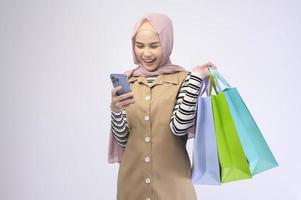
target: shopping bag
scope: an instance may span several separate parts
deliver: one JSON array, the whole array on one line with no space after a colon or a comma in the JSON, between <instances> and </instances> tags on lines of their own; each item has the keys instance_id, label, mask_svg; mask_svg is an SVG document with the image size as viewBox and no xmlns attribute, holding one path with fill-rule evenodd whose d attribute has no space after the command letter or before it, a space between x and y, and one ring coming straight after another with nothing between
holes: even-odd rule
<instances>
[{"instance_id":1,"label":"shopping bag","mask_svg":"<svg viewBox=\"0 0 301 200\"><path fill-rule=\"evenodd\" d=\"M223 93L225 97L235 124L239 137L246 156L248 160L250 169L252 175L254 175L278 166L278 164L263 136L255 121L245 103L240 95L238 91L235 87L231 87L221 74L216 71L213 72L215 79L215 84L218 85L217 90L222 90L222 85L225 88L222 93Z\"/></svg>"},{"instance_id":2,"label":"shopping bag","mask_svg":"<svg viewBox=\"0 0 301 200\"><path fill-rule=\"evenodd\" d=\"M202 95L207 89L208 84L206 84L204 88L200 94L197 101L197 111L195 121L196 119L196 129L194 143L192 161L192 183L196 185L220 185L220 173L218 156L217 149L213 116L210 96L208 96L208 91L206 96L202 98Z\"/></svg>"},{"instance_id":3,"label":"shopping bag","mask_svg":"<svg viewBox=\"0 0 301 200\"><path fill-rule=\"evenodd\" d=\"M248 162L241 144L240 139L238 135L237 130L224 94L224 91L228 89L228 88L223 91L217 91L214 79L217 79L214 75L209 77L210 83L210 95L212 103L212 107L216 134L217 146L219 158L221 169L221 182L223 183L245 179L252 178ZM212 93L212 86L214 89L216 94L214 96Z\"/></svg>"}]
</instances>

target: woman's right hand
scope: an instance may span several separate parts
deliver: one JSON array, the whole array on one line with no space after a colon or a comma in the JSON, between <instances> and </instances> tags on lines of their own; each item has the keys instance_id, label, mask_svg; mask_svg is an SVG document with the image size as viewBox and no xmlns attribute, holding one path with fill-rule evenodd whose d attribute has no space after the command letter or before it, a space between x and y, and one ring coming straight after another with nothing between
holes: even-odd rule
<instances>
[{"instance_id":1,"label":"woman's right hand","mask_svg":"<svg viewBox=\"0 0 301 200\"><path fill-rule=\"evenodd\" d=\"M111 106L111 111L114 112L120 112L135 102L134 97L132 92L131 92L117 96L116 92L122 88L121 86L116 86L118 87L112 88L111 93L112 93ZM132 97L131 99L127 99L127 98Z\"/></svg>"}]
</instances>

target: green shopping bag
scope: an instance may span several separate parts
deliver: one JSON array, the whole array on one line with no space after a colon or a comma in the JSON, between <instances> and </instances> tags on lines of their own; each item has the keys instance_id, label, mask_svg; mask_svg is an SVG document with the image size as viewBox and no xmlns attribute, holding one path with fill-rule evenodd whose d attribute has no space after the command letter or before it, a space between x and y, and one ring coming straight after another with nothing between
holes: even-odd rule
<instances>
[{"instance_id":1,"label":"green shopping bag","mask_svg":"<svg viewBox=\"0 0 301 200\"><path fill-rule=\"evenodd\" d=\"M218 93L222 91L226 99L239 137L245 154L248 160L249 166L252 176L265 171L273 168L279 166L273 154L265 140L262 134L250 112L238 91L235 87L231 87L230 85L219 72L213 69L209 69L214 78L215 85Z\"/></svg>"},{"instance_id":2,"label":"green shopping bag","mask_svg":"<svg viewBox=\"0 0 301 200\"><path fill-rule=\"evenodd\" d=\"M249 167L248 161L245 155L234 123L230 110L223 92L218 93L215 85L214 76L209 77L210 84L210 88L209 92L212 102L212 107L214 119L215 128L220 167L221 177L221 182L224 183L239 180L245 179L252 178L251 173ZM215 94L213 96L212 90L212 86L214 88Z\"/></svg>"}]
</instances>

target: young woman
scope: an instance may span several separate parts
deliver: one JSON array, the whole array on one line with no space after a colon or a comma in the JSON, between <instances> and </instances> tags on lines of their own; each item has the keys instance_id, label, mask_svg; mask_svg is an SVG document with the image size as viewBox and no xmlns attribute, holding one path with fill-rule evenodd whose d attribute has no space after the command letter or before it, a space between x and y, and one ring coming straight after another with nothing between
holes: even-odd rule
<instances>
[{"instance_id":1,"label":"young woman","mask_svg":"<svg viewBox=\"0 0 301 200\"><path fill-rule=\"evenodd\" d=\"M187 71L182 67L172 64L170 58L173 46L173 29L172 22L168 16L156 13L149 13L144 16L136 23L132 36L133 59L137 67L126 71L132 92L117 97L116 93L121 87L112 88L111 115L111 128L109 150L109 163L119 162L119 168L117 186L117 200L193 200L198 199L191 180L191 166L186 147L186 140L195 136L193 131L197 98L204 82L209 76L208 66L216 69L215 65L209 62L193 68L192 72Z\"/></svg>"}]
</instances>

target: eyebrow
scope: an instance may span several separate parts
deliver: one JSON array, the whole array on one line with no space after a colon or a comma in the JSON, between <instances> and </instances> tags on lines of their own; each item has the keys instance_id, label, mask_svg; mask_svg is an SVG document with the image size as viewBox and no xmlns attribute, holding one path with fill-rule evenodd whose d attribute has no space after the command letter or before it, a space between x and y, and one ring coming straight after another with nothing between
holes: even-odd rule
<instances>
[{"instance_id":1,"label":"eyebrow","mask_svg":"<svg viewBox=\"0 0 301 200\"><path fill-rule=\"evenodd\" d=\"M153 42L148 44L152 45L150 44L156 44L161 42ZM136 43L144 45L143 44L143 43L136 41Z\"/></svg>"}]
</instances>

